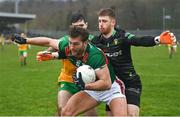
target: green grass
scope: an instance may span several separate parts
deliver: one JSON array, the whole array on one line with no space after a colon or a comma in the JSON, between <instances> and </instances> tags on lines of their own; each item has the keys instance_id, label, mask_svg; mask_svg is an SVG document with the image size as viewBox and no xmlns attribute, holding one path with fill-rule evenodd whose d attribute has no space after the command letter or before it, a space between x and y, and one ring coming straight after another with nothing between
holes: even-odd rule
<instances>
[{"instance_id":1,"label":"green grass","mask_svg":"<svg viewBox=\"0 0 180 117\"><path fill-rule=\"evenodd\" d=\"M16 45L6 45L4 51L0 51L0 116L24 116L28 115L33 116L51 116L55 114L56 108L56 101L57 87L57 78L59 74L60 66L60 61L51 61L39 63L35 59L36 52L45 48L34 46L28 52L28 65L23 67L19 64L18 53ZM179 65L180 57L180 48L170 61L168 58L167 48L163 46L158 47L152 48L133 47L132 49L134 65L137 71L141 77L143 86L143 91L141 101L141 110L140 115L175 115L180 115L180 63ZM98 108L99 115L105 115L104 109L104 105L100 105Z\"/></svg>"},{"instance_id":2,"label":"green grass","mask_svg":"<svg viewBox=\"0 0 180 117\"><path fill-rule=\"evenodd\" d=\"M177 52L173 57L172 59L168 59L168 56L167 47L162 46L160 47L156 46L158 47L150 48L133 48L133 52L134 64L137 71L141 77L143 86L142 98L141 103L141 115L168 115L166 116L175 115L180 115L180 85L180 63L179 65L180 57L180 52L179 54L180 49L178 48Z\"/></svg>"}]
</instances>

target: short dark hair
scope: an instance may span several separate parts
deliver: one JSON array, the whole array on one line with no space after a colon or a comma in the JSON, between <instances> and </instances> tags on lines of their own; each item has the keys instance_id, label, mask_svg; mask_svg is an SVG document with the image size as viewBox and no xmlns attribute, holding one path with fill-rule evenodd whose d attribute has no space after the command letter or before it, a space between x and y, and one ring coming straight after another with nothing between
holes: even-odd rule
<instances>
[{"instance_id":1,"label":"short dark hair","mask_svg":"<svg viewBox=\"0 0 180 117\"><path fill-rule=\"evenodd\" d=\"M98 14L98 16L108 16L115 19L116 15L115 17L115 12L110 8L104 8L106 9L101 9Z\"/></svg>"},{"instance_id":2,"label":"short dark hair","mask_svg":"<svg viewBox=\"0 0 180 117\"><path fill-rule=\"evenodd\" d=\"M71 26L69 30L69 33L70 37L74 38L79 37L80 37L83 42L88 40L89 35L89 31L88 33L87 29L81 28L83 27Z\"/></svg>"},{"instance_id":3,"label":"short dark hair","mask_svg":"<svg viewBox=\"0 0 180 117\"><path fill-rule=\"evenodd\" d=\"M81 22L82 20L86 21L86 20L82 14L80 13L76 13L72 14L70 22L71 24L76 22L80 20Z\"/></svg>"}]
</instances>

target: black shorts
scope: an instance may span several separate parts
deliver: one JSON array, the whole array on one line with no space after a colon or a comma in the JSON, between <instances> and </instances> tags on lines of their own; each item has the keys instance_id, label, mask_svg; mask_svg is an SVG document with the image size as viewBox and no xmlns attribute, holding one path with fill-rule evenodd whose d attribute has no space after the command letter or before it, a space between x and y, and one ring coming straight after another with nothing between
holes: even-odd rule
<instances>
[{"instance_id":1,"label":"black shorts","mask_svg":"<svg viewBox=\"0 0 180 117\"><path fill-rule=\"evenodd\" d=\"M141 81L139 75L136 74L136 75L131 78L128 78L128 80L124 80L125 86L125 93L127 101L127 104L132 104L137 106L140 107L140 99L142 88L142 86ZM106 111L110 111L110 109L108 105L106 105Z\"/></svg>"}]
</instances>

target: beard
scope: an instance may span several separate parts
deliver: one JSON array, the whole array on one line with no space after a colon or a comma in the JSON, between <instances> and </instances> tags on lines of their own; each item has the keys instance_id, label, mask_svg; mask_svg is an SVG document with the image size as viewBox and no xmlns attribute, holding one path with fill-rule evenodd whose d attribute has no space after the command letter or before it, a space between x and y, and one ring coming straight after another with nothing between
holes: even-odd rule
<instances>
[{"instance_id":1,"label":"beard","mask_svg":"<svg viewBox=\"0 0 180 117\"><path fill-rule=\"evenodd\" d=\"M110 26L106 28L99 28L100 32L105 35L109 34L111 31L111 27Z\"/></svg>"},{"instance_id":2,"label":"beard","mask_svg":"<svg viewBox=\"0 0 180 117\"><path fill-rule=\"evenodd\" d=\"M84 51L84 47L83 47L79 49L75 49L71 50L71 54L75 57L80 58L78 57L82 57L85 50Z\"/></svg>"}]
</instances>

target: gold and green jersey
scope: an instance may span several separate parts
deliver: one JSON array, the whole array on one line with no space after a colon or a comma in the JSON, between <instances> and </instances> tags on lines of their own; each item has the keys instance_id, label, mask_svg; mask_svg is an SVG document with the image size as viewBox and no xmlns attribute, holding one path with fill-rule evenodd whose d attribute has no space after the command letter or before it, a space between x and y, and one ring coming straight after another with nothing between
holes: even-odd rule
<instances>
[{"instance_id":1,"label":"gold and green jersey","mask_svg":"<svg viewBox=\"0 0 180 117\"><path fill-rule=\"evenodd\" d=\"M18 46L18 50L21 51L26 51L28 48L28 44L19 44Z\"/></svg>"},{"instance_id":2,"label":"gold and green jersey","mask_svg":"<svg viewBox=\"0 0 180 117\"><path fill-rule=\"evenodd\" d=\"M72 76L74 72L75 72L77 67L71 63L68 59L62 59L62 66L60 72L61 70L60 74L58 78L58 82L71 82L72 84L73 81Z\"/></svg>"}]
</instances>

